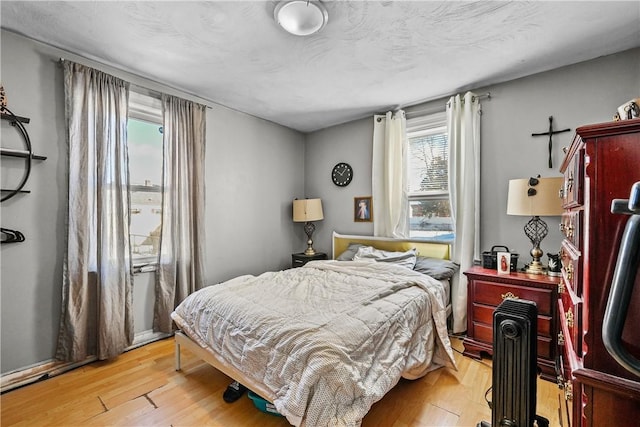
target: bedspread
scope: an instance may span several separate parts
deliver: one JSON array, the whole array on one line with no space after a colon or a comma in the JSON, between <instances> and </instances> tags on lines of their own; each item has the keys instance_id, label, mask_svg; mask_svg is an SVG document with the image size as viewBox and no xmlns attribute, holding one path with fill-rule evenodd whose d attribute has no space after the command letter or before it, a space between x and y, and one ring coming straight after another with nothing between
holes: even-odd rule
<instances>
[{"instance_id":1,"label":"bedspread","mask_svg":"<svg viewBox=\"0 0 640 427\"><path fill-rule=\"evenodd\" d=\"M202 346L220 355L224 360L273 392L275 408L296 426L358 426L370 407L395 385L401 377L415 379L440 366L456 367L446 328L445 294L441 283L420 273L401 267L384 263L325 261L313 261L300 268L262 274L258 276L241 276L223 283L207 287L190 295L177 307L172 316L179 328Z\"/></svg>"}]
</instances>

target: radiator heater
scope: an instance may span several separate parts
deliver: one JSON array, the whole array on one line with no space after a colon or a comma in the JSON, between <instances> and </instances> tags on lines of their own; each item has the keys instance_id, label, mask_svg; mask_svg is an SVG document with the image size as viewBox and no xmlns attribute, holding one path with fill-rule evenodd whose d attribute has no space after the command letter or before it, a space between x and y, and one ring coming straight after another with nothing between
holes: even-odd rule
<instances>
[{"instance_id":1,"label":"radiator heater","mask_svg":"<svg viewBox=\"0 0 640 427\"><path fill-rule=\"evenodd\" d=\"M549 423L544 417L536 416L537 380L537 305L531 301L507 298L497 307L493 317L493 331L492 406L492 424L481 422L477 427L487 427L491 425L495 427L507 426L512 427L548 427Z\"/></svg>"}]
</instances>

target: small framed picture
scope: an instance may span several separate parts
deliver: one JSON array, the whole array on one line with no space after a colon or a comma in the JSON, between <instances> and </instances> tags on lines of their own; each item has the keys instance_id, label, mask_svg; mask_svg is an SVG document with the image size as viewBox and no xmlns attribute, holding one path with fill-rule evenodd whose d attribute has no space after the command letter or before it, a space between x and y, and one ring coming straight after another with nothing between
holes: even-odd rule
<instances>
[{"instance_id":1,"label":"small framed picture","mask_svg":"<svg viewBox=\"0 0 640 427\"><path fill-rule=\"evenodd\" d=\"M372 207L372 197L354 197L354 222L373 222Z\"/></svg>"},{"instance_id":2,"label":"small framed picture","mask_svg":"<svg viewBox=\"0 0 640 427\"><path fill-rule=\"evenodd\" d=\"M497 252L497 270L498 274L510 274L510 258L511 254L508 252Z\"/></svg>"}]
</instances>

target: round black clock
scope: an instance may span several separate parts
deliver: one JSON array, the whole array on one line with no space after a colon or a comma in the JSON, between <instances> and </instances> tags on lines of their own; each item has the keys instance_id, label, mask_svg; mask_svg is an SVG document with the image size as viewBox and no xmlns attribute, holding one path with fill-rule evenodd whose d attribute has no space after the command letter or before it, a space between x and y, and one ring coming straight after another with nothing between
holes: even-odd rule
<instances>
[{"instance_id":1,"label":"round black clock","mask_svg":"<svg viewBox=\"0 0 640 427\"><path fill-rule=\"evenodd\" d=\"M341 162L335 165L332 171L331 177L334 184L341 187L347 186L351 182L353 178L353 169L349 164Z\"/></svg>"}]
</instances>

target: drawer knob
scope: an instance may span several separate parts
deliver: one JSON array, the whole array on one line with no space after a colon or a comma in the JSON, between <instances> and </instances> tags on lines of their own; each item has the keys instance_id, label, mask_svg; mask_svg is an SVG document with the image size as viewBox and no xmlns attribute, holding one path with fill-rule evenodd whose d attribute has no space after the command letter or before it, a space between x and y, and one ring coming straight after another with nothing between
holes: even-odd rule
<instances>
[{"instance_id":1,"label":"drawer knob","mask_svg":"<svg viewBox=\"0 0 640 427\"><path fill-rule=\"evenodd\" d=\"M573 308L569 308L565 314L567 327L569 328L573 328L574 322L574 315L572 309Z\"/></svg>"},{"instance_id":2,"label":"drawer knob","mask_svg":"<svg viewBox=\"0 0 640 427\"><path fill-rule=\"evenodd\" d=\"M508 298L514 299L518 299L520 298L511 292L507 292L506 294L501 294L501 298L504 300Z\"/></svg>"}]
</instances>

